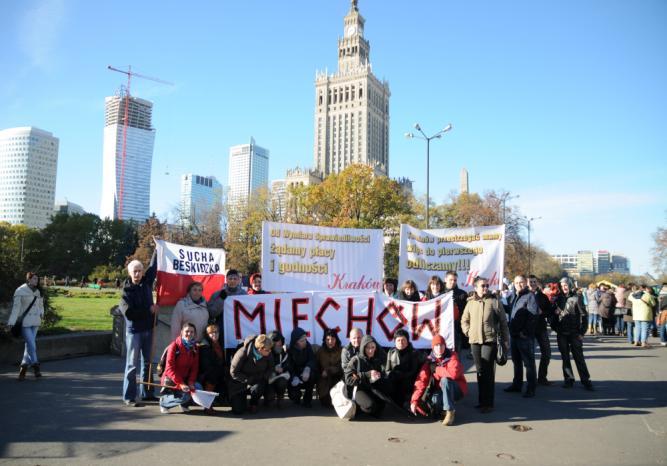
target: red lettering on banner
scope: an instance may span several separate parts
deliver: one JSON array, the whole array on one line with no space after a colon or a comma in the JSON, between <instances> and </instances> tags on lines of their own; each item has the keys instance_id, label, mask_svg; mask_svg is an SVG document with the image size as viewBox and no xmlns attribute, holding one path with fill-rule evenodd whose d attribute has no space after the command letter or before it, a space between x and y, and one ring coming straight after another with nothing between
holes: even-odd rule
<instances>
[{"instance_id":1,"label":"red lettering on banner","mask_svg":"<svg viewBox=\"0 0 667 466\"><path fill-rule=\"evenodd\" d=\"M419 339L425 328L427 325L432 336L440 333L440 316L442 311L441 300L439 299L435 301L434 317L432 322L431 319L424 319L420 324L418 315L419 307L419 303L413 303L413 309L411 326L412 328L412 340L413 342Z\"/></svg>"},{"instance_id":2,"label":"red lettering on banner","mask_svg":"<svg viewBox=\"0 0 667 466\"><path fill-rule=\"evenodd\" d=\"M282 329L280 317L280 313L281 299L278 298L274 300L274 319L275 329L282 334Z\"/></svg>"},{"instance_id":3,"label":"red lettering on banner","mask_svg":"<svg viewBox=\"0 0 667 466\"><path fill-rule=\"evenodd\" d=\"M259 315L260 319L260 333L265 335L266 331L265 312L265 307L264 303L258 303L252 313L249 313L245 307L238 301L234 299L233 306L235 335L237 340L243 339L240 326L240 315L242 314L251 322L255 320Z\"/></svg>"},{"instance_id":4,"label":"red lettering on banner","mask_svg":"<svg viewBox=\"0 0 667 466\"><path fill-rule=\"evenodd\" d=\"M310 303L310 298L293 298L292 301L292 311L293 329L299 326L299 321L308 321L310 315L306 314L299 314L298 306L301 305ZM306 330L307 337L311 336L310 332Z\"/></svg>"},{"instance_id":5,"label":"red lettering on banner","mask_svg":"<svg viewBox=\"0 0 667 466\"><path fill-rule=\"evenodd\" d=\"M368 298L368 313L364 316L358 316L354 315L354 298L348 298L347 319L347 335L349 335L351 330L353 327L353 322L366 322L366 329L365 334L371 334L372 328L372 324L374 305L375 301L373 297Z\"/></svg>"},{"instance_id":6,"label":"red lettering on banner","mask_svg":"<svg viewBox=\"0 0 667 466\"><path fill-rule=\"evenodd\" d=\"M407 318L403 314L403 306L397 305L397 302L391 301L376 318L377 321L386 337L390 341L392 342L395 332L399 329L405 326L408 322ZM390 314L400 321L398 322L393 329L389 329L383 319Z\"/></svg>"},{"instance_id":7,"label":"red lettering on banner","mask_svg":"<svg viewBox=\"0 0 667 466\"><path fill-rule=\"evenodd\" d=\"M325 314L329 307L333 307L335 310L339 310L341 306L336 300L329 296L322 305L319 310L316 314L315 319L320 326L323 330L327 330L329 328L322 318L324 314ZM341 330L339 326L337 326L334 329L338 334Z\"/></svg>"}]
</instances>

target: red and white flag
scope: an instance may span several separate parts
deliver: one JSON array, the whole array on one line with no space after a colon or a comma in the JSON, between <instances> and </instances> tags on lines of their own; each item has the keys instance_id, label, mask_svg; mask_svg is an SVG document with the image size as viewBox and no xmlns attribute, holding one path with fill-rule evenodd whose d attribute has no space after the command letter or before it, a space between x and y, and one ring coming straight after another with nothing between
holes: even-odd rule
<instances>
[{"instance_id":1,"label":"red and white flag","mask_svg":"<svg viewBox=\"0 0 667 466\"><path fill-rule=\"evenodd\" d=\"M223 287L225 282L225 250L219 249L185 246L156 239L157 261L157 304L165 306L174 305L185 296L188 285L192 282L201 282L203 286L205 299L209 300L212 294Z\"/></svg>"}]
</instances>

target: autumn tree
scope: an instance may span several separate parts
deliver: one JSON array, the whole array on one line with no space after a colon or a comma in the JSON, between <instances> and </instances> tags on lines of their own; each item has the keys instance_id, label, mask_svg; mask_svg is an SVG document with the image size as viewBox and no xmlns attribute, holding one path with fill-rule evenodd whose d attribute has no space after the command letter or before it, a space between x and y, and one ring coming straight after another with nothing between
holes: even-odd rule
<instances>
[{"instance_id":1,"label":"autumn tree","mask_svg":"<svg viewBox=\"0 0 667 466\"><path fill-rule=\"evenodd\" d=\"M660 227L653 235L654 244L650 251L652 255L652 262L655 269L662 278L667 278L667 229Z\"/></svg>"},{"instance_id":2,"label":"autumn tree","mask_svg":"<svg viewBox=\"0 0 667 466\"><path fill-rule=\"evenodd\" d=\"M127 262L136 259L143 263L145 268L147 267L152 257L155 247L154 237L159 238L166 239L167 233L167 225L159 220L154 212L144 223L139 225L137 229L138 233L138 246L132 255L127 258Z\"/></svg>"}]
</instances>

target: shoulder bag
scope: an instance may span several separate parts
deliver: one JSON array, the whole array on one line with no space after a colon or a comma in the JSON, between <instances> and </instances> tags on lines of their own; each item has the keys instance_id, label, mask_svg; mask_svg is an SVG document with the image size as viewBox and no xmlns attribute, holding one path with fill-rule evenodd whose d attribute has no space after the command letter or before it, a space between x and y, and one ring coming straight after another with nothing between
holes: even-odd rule
<instances>
[{"instance_id":1,"label":"shoulder bag","mask_svg":"<svg viewBox=\"0 0 667 466\"><path fill-rule=\"evenodd\" d=\"M37 297L36 295L28 307L16 321L14 325L12 326L11 331L12 337L19 338L22 334L23 321L28 312L30 311L36 301Z\"/></svg>"}]
</instances>

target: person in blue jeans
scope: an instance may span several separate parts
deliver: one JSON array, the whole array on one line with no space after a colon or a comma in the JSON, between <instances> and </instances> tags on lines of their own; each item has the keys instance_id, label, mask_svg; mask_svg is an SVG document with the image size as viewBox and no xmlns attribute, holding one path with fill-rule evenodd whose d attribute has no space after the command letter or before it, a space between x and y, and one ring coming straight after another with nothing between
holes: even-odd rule
<instances>
[{"instance_id":1,"label":"person in blue jeans","mask_svg":"<svg viewBox=\"0 0 667 466\"><path fill-rule=\"evenodd\" d=\"M137 371L139 367L141 380L146 383L152 381L152 375L149 370L150 364L153 330L156 314L159 308L153 302L152 288L156 277L157 264L155 252L145 273L142 262L135 260L131 261L128 265L129 278L125 280L122 291L122 295L119 307L125 317L126 331L126 363L124 376L122 397L125 406L136 406L137 390ZM142 401L157 401L150 386L142 384L140 391Z\"/></svg>"},{"instance_id":2,"label":"person in blue jeans","mask_svg":"<svg viewBox=\"0 0 667 466\"><path fill-rule=\"evenodd\" d=\"M635 346L648 347L648 338L649 326L653 318L653 309L657 303L656 299L652 294L646 285L642 285L642 289L631 294L628 299L632 304L632 310L635 329L634 328Z\"/></svg>"}]
</instances>

